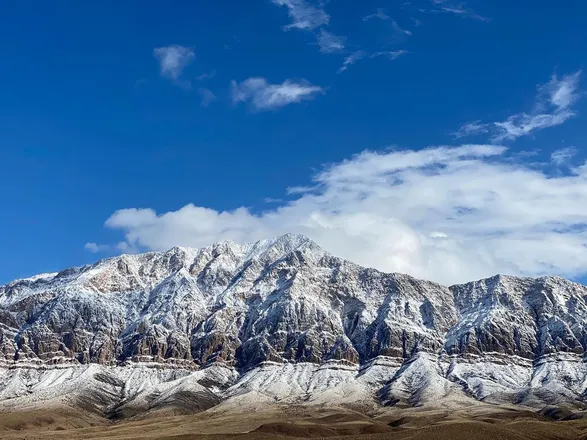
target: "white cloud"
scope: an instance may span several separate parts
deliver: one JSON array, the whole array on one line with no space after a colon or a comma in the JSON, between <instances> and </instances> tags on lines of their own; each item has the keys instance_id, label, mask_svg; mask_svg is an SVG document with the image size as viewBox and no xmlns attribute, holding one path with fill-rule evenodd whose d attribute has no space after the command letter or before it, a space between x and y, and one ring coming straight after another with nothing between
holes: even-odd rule
<instances>
[{"instance_id":1,"label":"white cloud","mask_svg":"<svg viewBox=\"0 0 587 440\"><path fill-rule=\"evenodd\" d=\"M289 16L292 23L284 27L285 30L295 29L302 30L312 30L329 23L330 17L322 8L314 6L307 1L303 0L271 0L275 5L287 7Z\"/></svg>"},{"instance_id":2,"label":"white cloud","mask_svg":"<svg viewBox=\"0 0 587 440\"><path fill-rule=\"evenodd\" d=\"M203 107L207 107L213 102L217 100L217 98L215 94L210 90L205 88L201 88L197 90L201 97L201 106Z\"/></svg>"},{"instance_id":3,"label":"white cloud","mask_svg":"<svg viewBox=\"0 0 587 440\"><path fill-rule=\"evenodd\" d=\"M492 125L498 130L492 140L498 143L508 140L514 140L520 137L528 135L535 131L556 126L562 124L575 115L572 111L563 111L550 114L531 114L523 113L511 116L506 121L500 122L496 122Z\"/></svg>"},{"instance_id":4,"label":"white cloud","mask_svg":"<svg viewBox=\"0 0 587 440\"><path fill-rule=\"evenodd\" d=\"M560 166L567 165L571 160L577 153L576 148L572 147L568 147L554 151L551 155L551 160L555 165Z\"/></svg>"},{"instance_id":5,"label":"white cloud","mask_svg":"<svg viewBox=\"0 0 587 440\"><path fill-rule=\"evenodd\" d=\"M326 92L323 88L311 84L306 81L302 81L296 82L291 80L287 80L281 84L269 84L266 78L250 78L240 83L232 80L232 97L235 104L242 102L249 102L255 110L271 110L295 103L299 103L305 100L311 100L319 94Z\"/></svg>"},{"instance_id":6,"label":"white cloud","mask_svg":"<svg viewBox=\"0 0 587 440\"><path fill-rule=\"evenodd\" d=\"M185 68L195 59L195 55L192 49L190 48L179 45L170 45L170 46L155 48L154 53L155 58L159 61L161 75L178 82Z\"/></svg>"},{"instance_id":7,"label":"white cloud","mask_svg":"<svg viewBox=\"0 0 587 440\"><path fill-rule=\"evenodd\" d=\"M399 50L395 51L385 51L377 52L372 54L371 57L372 58L383 56L384 56L388 57L391 61L395 60L401 56L405 55L409 53L407 50Z\"/></svg>"},{"instance_id":8,"label":"white cloud","mask_svg":"<svg viewBox=\"0 0 587 440\"><path fill-rule=\"evenodd\" d=\"M196 77L196 78L198 81L202 81L214 78L216 74L215 70L210 72L207 72L203 73Z\"/></svg>"},{"instance_id":9,"label":"white cloud","mask_svg":"<svg viewBox=\"0 0 587 440\"><path fill-rule=\"evenodd\" d=\"M437 147L420 150L390 150L382 152L366 151L344 161L330 165L314 176L312 188L300 188L291 200L261 213L254 213L245 207L223 212L190 204L178 210L160 214L151 209L126 209L115 212L106 222L106 227L121 231L129 248L166 249L176 245L199 247L221 240L231 239L238 242L252 241L289 232L305 234L332 253L364 265L387 271L398 271L446 283L462 282L502 273L529 275L555 274L575 276L587 273L587 164L573 168L572 174L553 177L545 170L510 159L505 147L491 145L465 145L458 147Z\"/></svg>"},{"instance_id":10,"label":"white cloud","mask_svg":"<svg viewBox=\"0 0 587 440\"><path fill-rule=\"evenodd\" d=\"M391 19L390 18L386 13L384 9L380 8L378 8L376 12L367 16L363 17L363 21L369 21L373 19L387 20Z\"/></svg>"},{"instance_id":11,"label":"white cloud","mask_svg":"<svg viewBox=\"0 0 587 440\"><path fill-rule=\"evenodd\" d=\"M579 88L580 78L583 71L577 71L575 73L563 76L560 80L556 75L553 75L548 83L539 87L539 100L549 103L560 111L568 110L580 97ZM540 101L538 106L543 107L542 103ZM541 98L541 96L545 96L545 98Z\"/></svg>"},{"instance_id":12,"label":"white cloud","mask_svg":"<svg viewBox=\"0 0 587 440\"><path fill-rule=\"evenodd\" d=\"M100 245L94 242L89 242L85 244L84 249L88 251L93 253L97 253L102 252L111 248L107 245Z\"/></svg>"},{"instance_id":13,"label":"white cloud","mask_svg":"<svg viewBox=\"0 0 587 440\"><path fill-rule=\"evenodd\" d=\"M457 137L461 137L483 133L491 133L493 142L500 143L507 140L514 140L520 137L528 135L542 129L560 125L576 115L572 107L583 94L579 91L580 71L559 78L555 74L547 84L539 86L534 110L530 113L523 112L509 116L506 120L485 124L478 121L466 124L453 134Z\"/></svg>"},{"instance_id":14,"label":"white cloud","mask_svg":"<svg viewBox=\"0 0 587 440\"><path fill-rule=\"evenodd\" d=\"M338 71L339 74L347 70L350 66L354 64L358 61L366 57L367 53L363 51L356 51L351 54L345 58L341 67Z\"/></svg>"},{"instance_id":15,"label":"white cloud","mask_svg":"<svg viewBox=\"0 0 587 440\"><path fill-rule=\"evenodd\" d=\"M334 53L343 51L345 48L346 38L341 36L337 36L323 29L321 29L317 37L317 41L321 52L326 53Z\"/></svg>"},{"instance_id":16,"label":"white cloud","mask_svg":"<svg viewBox=\"0 0 587 440\"><path fill-rule=\"evenodd\" d=\"M89 242L84 245L84 249L92 253L109 253L113 251L128 252L135 252L136 250L130 247L128 243L123 241L115 245L103 244L98 244L94 242Z\"/></svg>"},{"instance_id":17,"label":"white cloud","mask_svg":"<svg viewBox=\"0 0 587 440\"><path fill-rule=\"evenodd\" d=\"M379 57L384 56L388 58L393 61L400 57L409 53L407 50L397 50L395 51L382 51L373 53L369 55L367 52L361 51L357 51L351 54L345 58L341 67L338 71L339 75L340 74L347 70L350 66L363 59L367 57L371 58L375 58Z\"/></svg>"},{"instance_id":18,"label":"white cloud","mask_svg":"<svg viewBox=\"0 0 587 440\"><path fill-rule=\"evenodd\" d=\"M468 137L469 136L481 134L485 134L489 132L489 124L485 124L480 121L475 121L466 124L459 128L460 129L452 134L456 138Z\"/></svg>"},{"instance_id":19,"label":"white cloud","mask_svg":"<svg viewBox=\"0 0 587 440\"><path fill-rule=\"evenodd\" d=\"M398 34L402 34L404 35L411 36L412 34L412 32L408 30L401 28L399 24L394 20L391 21L393 30Z\"/></svg>"},{"instance_id":20,"label":"white cloud","mask_svg":"<svg viewBox=\"0 0 587 440\"><path fill-rule=\"evenodd\" d=\"M437 13L439 12L453 14L461 17L473 19L486 22L490 21L490 19L486 17L482 16L478 14L470 8L463 2L457 2L450 0L431 0L432 6L433 4L433 9L429 10L422 10L422 12L428 12Z\"/></svg>"}]
</instances>

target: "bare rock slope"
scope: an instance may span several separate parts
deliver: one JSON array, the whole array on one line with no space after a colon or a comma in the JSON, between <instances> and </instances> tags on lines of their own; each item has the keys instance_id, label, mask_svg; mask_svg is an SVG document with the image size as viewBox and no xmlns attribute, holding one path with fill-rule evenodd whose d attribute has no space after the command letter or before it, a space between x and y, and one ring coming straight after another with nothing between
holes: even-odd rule
<instances>
[{"instance_id":1,"label":"bare rock slope","mask_svg":"<svg viewBox=\"0 0 587 440\"><path fill-rule=\"evenodd\" d=\"M476 401L544 407L551 404L587 407L587 287L554 276L536 279L504 276L449 287L399 274L385 274L330 255L304 236L287 235L249 245L224 242L203 249L174 248L168 251L115 257L91 265L15 281L0 287L0 405L25 406L50 401L81 405L117 417L144 411L172 409L191 413L230 402L331 404L404 405L466 405Z\"/></svg>"}]
</instances>

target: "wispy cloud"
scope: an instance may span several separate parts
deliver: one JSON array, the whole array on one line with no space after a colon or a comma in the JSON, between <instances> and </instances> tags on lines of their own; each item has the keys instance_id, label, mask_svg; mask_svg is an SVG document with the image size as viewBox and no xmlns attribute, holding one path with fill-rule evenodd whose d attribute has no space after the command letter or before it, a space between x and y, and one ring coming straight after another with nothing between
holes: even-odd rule
<instances>
[{"instance_id":1,"label":"wispy cloud","mask_svg":"<svg viewBox=\"0 0 587 440\"><path fill-rule=\"evenodd\" d=\"M458 139L465 137L481 134L489 133L489 125L481 122L482 121L473 121L475 122L470 122L466 124L459 128L456 132L452 133L453 136Z\"/></svg>"},{"instance_id":2,"label":"wispy cloud","mask_svg":"<svg viewBox=\"0 0 587 440\"><path fill-rule=\"evenodd\" d=\"M313 30L329 23L330 17L321 7L315 6L304 0L271 0L273 4L286 7L291 21L289 25L285 26L284 30L296 29L301 30Z\"/></svg>"},{"instance_id":3,"label":"wispy cloud","mask_svg":"<svg viewBox=\"0 0 587 440\"><path fill-rule=\"evenodd\" d=\"M431 9L420 9L421 12L434 13L447 13L462 17L486 22L490 21L490 18L482 16L469 7L463 2L459 2L451 0L430 0L432 7Z\"/></svg>"},{"instance_id":4,"label":"wispy cloud","mask_svg":"<svg viewBox=\"0 0 587 440\"><path fill-rule=\"evenodd\" d=\"M412 32L408 30L402 28L395 20L391 20L392 27L395 33L411 36L412 34Z\"/></svg>"},{"instance_id":5,"label":"wispy cloud","mask_svg":"<svg viewBox=\"0 0 587 440\"><path fill-rule=\"evenodd\" d=\"M319 35L318 33L317 42L322 53L335 53L343 51L345 48L346 41L346 37L337 36L321 28Z\"/></svg>"},{"instance_id":6,"label":"wispy cloud","mask_svg":"<svg viewBox=\"0 0 587 440\"><path fill-rule=\"evenodd\" d=\"M185 68L195 59L195 54L191 48L179 45L170 45L170 46L155 48L154 53L155 58L159 61L161 75L174 81L179 81Z\"/></svg>"},{"instance_id":7,"label":"wispy cloud","mask_svg":"<svg viewBox=\"0 0 587 440\"><path fill-rule=\"evenodd\" d=\"M369 58L386 57L393 61L400 57L409 53L408 50L403 50L389 51L381 51L370 54L364 51L357 51L347 56L338 72L340 74L346 71L352 65L361 60L365 58Z\"/></svg>"},{"instance_id":8,"label":"wispy cloud","mask_svg":"<svg viewBox=\"0 0 587 440\"><path fill-rule=\"evenodd\" d=\"M401 56L405 55L409 53L407 50L399 50L395 51L384 51L376 52L371 55L371 58L374 58L382 56L387 57L391 60L395 60Z\"/></svg>"},{"instance_id":9,"label":"wispy cloud","mask_svg":"<svg viewBox=\"0 0 587 440\"><path fill-rule=\"evenodd\" d=\"M345 58L341 67L338 71L339 74L342 73L347 70L350 66L354 64L358 61L364 58L368 55L366 52L362 51L357 51L352 53Z\"/></svg>"},{"instance_id":10,"label":"wispy cloud","mask_svg":"<svg viewBox=\"0 0 587 440\"><path fill-rule=\"evenodd\" d=\"M493 138L493 141L499 143L505 141L512 141L520 137L528 135L536 131L552 127L563 124L575 114L570 111L555 112L557 113L532 115L524 113L510 116L506 121L500 122L494 122L493 125L498 131Z\"/></svg>"},{"instance_id":11,"label":"wispy cloud","mask_svg":"<svg viewBox=\"0 0 587 440\"><path fill-rule=\"evenodd\" d=\"M482 123L478 121L466 124L453 134L458 138L473 135L490 133L494 142L512 141L520 137L529 135L539 130L560 125L576 115L572 107L582 95L579 89L581 71L576 72L559 78L554 74L549 82L538 87L538 93L533 111L529 113L523 112L509 116L506 120L489 123Z\"/></svg>"},{"instance_id":12,"label":"wispy cloud","mask_svg":"<svg viewBox=\"0 0 587 440\"><path fill-rule=\"evenodd\" d=\"M202 81L214 78L216 74L215 70L210 72L206 72L199 75L195 78L199 81Z\"/></svg>"},{"instance_id":13,"label":"wispy cloud","mask_svg":"<svg viewBox=\"0 0 587 440\"><path fill-rule=\"evenodd\" d=\"M283 28L286 31L293 29L310 32L313 32L316 37L317 45L319 46L322 53L331 53L340 52L345 49L346 37L336 35L322 28L329 24L330 17L322 7L321 5L314 5L308 0L271 0L272 3L279 6L283 6L287 8L291 23ZM317 34L314 31L319 30Z\"/></svg>"},{"instance_id":14,"label":"wispy cloud","mask_svg":"<svg viewBox=\"0 0 587 440\"><path fill-rule=\"evenodd\" d=\"M540 107L545 104L550 104L558 109L559 111L568 109L579 100L582 94L578 90L582 72L580 70L572 74L566 75L559 79L555 73L549 82L543 85L538 88L538 101L537 105Z\"/></svg>"},{"instance_id":15,"label":"wispy cloud","mask_svg":"<svg viewBox=\"0 0 587 440\"><path fill-rule=\"evenodd\" d=\"M390 22L392 29L395 34L396 38L399 37L412 36L412 31L402 28L396 20L391 18L383 9L379 8L376 13L367 16L362 19L366 22L375 19L377 19Z\"/></svg>"},{"instance_id":16,"label":"wispy cloud","mask_svg":"<svg viewBox=\"0 0 587 440\"><path fill-rule=\"evenodd\" d=\"M463 145L456 147L439 146L416 150L366 151L323 169L312 177L313 185L287 197L289 201L280 203L261 213L253 213L245 207L223 212L189 204L178 210L158 213L152 209L125 209L115 212L106 222L106 227L121 231L129 248L167 249L175 245L200 247L222 240L248 242L288 232L305 234L329 251L363 265L390 272L397 271L445 283L464 282L501 273L528 275L556 274L566 276L578 276L587 274L587 210L587 165L572 167L572 173L552 176L550 163L543 167L512 159L505 147L493 145Z\"/></svg>"},{"instance_id":17,"label":"wispy cloud","mask_svg":"<svg viewBox=\"0 0 587 440\"><path fill-rule=\"evenodd\" d=\"M577 149L574 147L569 147L561 149L554 151L551 155L551 160L555 165L560 166L566 165L570 163L571 159L577 154Z\"/></svg>"},{"instance_id":18,"label":"wispy cloud","mask_svg":"<svg viewBox=\"0 0 587 440\"><path fill-rule=\"evenodd\" d=\"M367 16L363 17L363 21L367 22L374 19L385 20L383 21L391 19L390 18L387 14L385 10L382 8L378 8L376 12Z\"/></svg>"},{"instance_id":19,"label":"wispy cloud","mask_svg":"<svg viewBox=\"0 0 587 440\"><path fill-rule=\"evenodd\" d=\"M206 88L201 88L197 90L201 97L201 106L205 108L209 106L212 102L216 101L217 99L216 95L210 90Z\"/></svg>"},{"instance_id":20,"label":"wispy cloud","mask_svg":"<svg viewBox=\"0 0 587 440\"><path fill-rule=\"evenodd\" d=\"M232 80L232 99L235 104L242 102L249 102L254 109L260 111L272 110L280 108L290 104L298 103L315 98L317 95L326 92L322 87L313 85L306 81L297 81L287 80L280 84L271 84L264 78L255 77L257 78L250 78L240 83Z\"/></svg>"}]
</instances>

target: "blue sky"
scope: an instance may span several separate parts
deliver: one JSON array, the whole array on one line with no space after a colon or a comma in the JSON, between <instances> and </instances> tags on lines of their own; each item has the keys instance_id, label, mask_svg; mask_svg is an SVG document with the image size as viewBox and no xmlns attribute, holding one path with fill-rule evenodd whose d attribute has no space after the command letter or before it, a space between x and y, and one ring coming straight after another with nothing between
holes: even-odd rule
<instances>
[{"instance_id":1,"label":"blue sky","mask_svg":"<svg viewBox=\"0 0 587 440\"><path fill-rule=\"evenodd\" d=\"M501 272L532 275L555 273L584 281L587 270L587 210L586 123L587 3L573 0L562 5L548 1L424 0L417 2L276 0L208 2L65 1L51 3L28 0L6 2L0 17L0 42L4 64L0 72L0 161L3 177L0 187L0 282L90 262L105 256L181 245L200 246L224 239L247 241L291 231L307 234L333 253L385 270L397 270L445 282L462 281Z\"/></svg>"}]
</instances>

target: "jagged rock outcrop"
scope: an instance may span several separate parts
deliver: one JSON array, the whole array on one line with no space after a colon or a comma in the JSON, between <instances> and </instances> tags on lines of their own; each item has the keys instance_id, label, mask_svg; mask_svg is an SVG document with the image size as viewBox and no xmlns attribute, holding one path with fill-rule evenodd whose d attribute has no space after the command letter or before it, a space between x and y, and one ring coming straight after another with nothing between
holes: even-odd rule
<instances>
[{"instance_id":1,"label":"jagged rock outcrop","mask_svg":"<svg viewBox=\"0 0 587 440\"><path fill-rule=\"evenodd\" d=\"M231 371L223 387L241 391L251 385L249 372L254 371L258 379L272 365L298 364L310 382L299 385L307 396L318 372L301 365L332 366L353 370L352 378L382 403L406 402L412 404L450 395L489 401L537 404L559 400L580 406L586 403L587 371L584 360L587 344L587 287L556 277L535 279L504 276L449 287L399 274L387 274L334 257L303 236L288 235L252 244L221 243L202 249L174 248L168 251L115 257L91 265L15 281L0 288L0 364L11 370L54 367L79 369L91 363L114 369L143 364L186 372L221 366ZM14 385L15 374L4 373L0 380L0 398ZM351 380L338 374L334 385ZM213 403L207 389L196 391ZM273 371L271 384L280 381Z\"/></svg>"}]
</instances>

